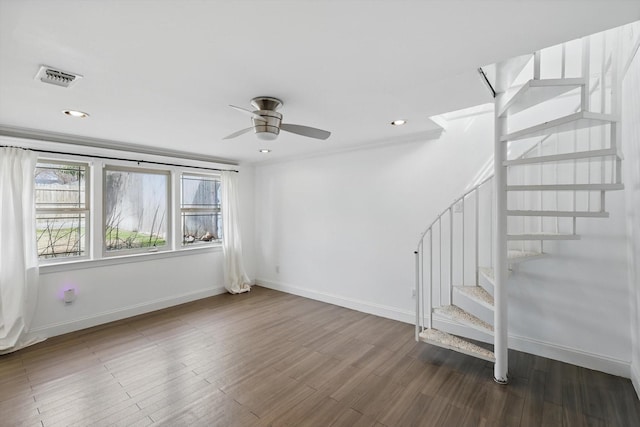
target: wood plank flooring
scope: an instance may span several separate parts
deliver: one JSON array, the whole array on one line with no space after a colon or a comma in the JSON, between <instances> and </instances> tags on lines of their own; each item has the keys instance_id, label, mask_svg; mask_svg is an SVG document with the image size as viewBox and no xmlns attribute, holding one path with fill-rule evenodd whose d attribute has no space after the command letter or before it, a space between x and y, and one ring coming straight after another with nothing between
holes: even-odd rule
<instances>
[{"instance_id":1,"label":"wood plank flooring","mask_svg":"<svg viewBox=\"0 0 640 427\"><path fill-rule=\"evenodd\" d=\"M413 326L263 288L255 287L248 295L223 295L54 338L22 351L0 357L0 426L9 426L217 426L636 426L640 426L640 403L629 380L518 352L510 351L510 386L501 386L493 383L491 363L414 341Z\"/></svg>"}]
</instances>

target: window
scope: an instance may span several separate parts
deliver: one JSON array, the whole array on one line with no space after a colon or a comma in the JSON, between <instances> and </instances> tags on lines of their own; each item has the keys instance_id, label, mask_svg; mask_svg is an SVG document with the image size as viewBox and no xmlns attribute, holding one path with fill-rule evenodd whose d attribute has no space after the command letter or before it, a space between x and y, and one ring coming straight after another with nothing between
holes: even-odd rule
<instances>
[{"instance_id":1,"label":"window","mask_svg":"<svg viewBox=\"0 0 640 427\"><path fill-rule=\"evenodd\" d=\"M188 246L203 245L220 242L221 238L220 185L219 178L212 176L183 174L181 178L181 210L182 246Z\"/></svg>"},{"instance_id":2,"label":"window","mask_svg":"<svg viewBox=\"0 0 640 427\"><path fill-rule=\"evenodd\" d=\"M88 255L88 220L89 208L88 203L89 185L87 177L88 164L55 162L37 162L35 174L36 235L37 239L38 255L40 260L55 258L80 257Z\"/></svg>"},{"instance_id":3,"label":"window","mask_svg":"<svg viewBox=\"0 0 640 427\"><path fill-rule=\"evenodd\" d=\"M105 168L103 193L104 207L104 246L106 253L123 253L156 251L164 249L170 249L168 226L170 222L169 213L169 180L170 176L168 171L156 171L143 169L119 168L109 166Z\"/></svg>"},{"instance_id":4,"label":"window","mask_svg":"<svg viewBox=\"0 0 640 427\"><path fill-rule=\"evenodd\" d=\"M189 248L213 252L222 240L221 184L219 175L198 172L187 167L181 170L172 165L149 168L142 166L130 167L125 163L116 159L113 163L99 159L78 161L49 157L38 161L35 172L36 235L39 258L42 265L79 260L98 260L102 258L160 252L168 256L175 251L184 255L192 253ZM90 182L91 168L102 172L95 181ZM91 200L98 200L94 207Z\"/></svg>"}]
</instances>

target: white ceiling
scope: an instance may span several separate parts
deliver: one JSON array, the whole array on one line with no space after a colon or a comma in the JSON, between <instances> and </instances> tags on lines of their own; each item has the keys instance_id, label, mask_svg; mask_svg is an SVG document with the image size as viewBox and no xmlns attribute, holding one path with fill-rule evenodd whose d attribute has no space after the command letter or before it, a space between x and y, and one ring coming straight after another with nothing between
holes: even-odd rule
<instances>
[{"instance_id":1,"label":"white ceiling","mask_svg":"<svg viewBox=\"0 0 640 427\"><path fill-rule=\"evenodd\" d=\"M244 163L346 149L356 146L422 138L435 128L428 116L492 101L476 73L477 67L640 19L640 2L611 0L514 1L358 1L338 0L252 1L124 0L120 1L0 0L0 126L31 129L195 153ZM265 143L250 133L226 142L221 138L250 124L250 118L228 108L228 103L250 108L249 99L263 95L282 98L284 122L307 125L334 132L326 142L283 133L276 141ZM33 80L41 63L81 74L85 78L68 90ZM77 109L91 113L90 119L72 119L61 114L62 109ZM408 119L408 124L400 128L388 125L395 118ZM257 152L263 146L273 150L268 156Z\"/></svg>"}]
</instances>

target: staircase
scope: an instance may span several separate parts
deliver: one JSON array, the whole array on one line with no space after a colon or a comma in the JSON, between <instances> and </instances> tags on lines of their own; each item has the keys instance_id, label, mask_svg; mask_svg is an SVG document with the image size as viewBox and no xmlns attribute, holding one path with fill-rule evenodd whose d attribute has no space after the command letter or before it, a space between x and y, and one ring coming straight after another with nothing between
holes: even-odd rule
<instances>
[{"instance_id":1,"label":"staircase","mask_svg":"<svg viewBox=\"0 0 640 427\"><path fill-rule=\"evenodd\" d=\"M446 348L495 363L494 380L506 384L508 371L507 348L508 276L517 273L517 264L546 257L545 242L579 240L578 223L579 218L607 218L606 193L624 188L621 181L620 124L620 87L625 66L639 46L640 23L635 23L485 67L481 70L495 93L495 129L494 174L484 179L444 209L421 235L415 252L416 274L416 340ZM469 340L493 344L493 351L474 343ZM580 242L571 242L561 247L566 250Z\"/></svg>"}]
</instances>

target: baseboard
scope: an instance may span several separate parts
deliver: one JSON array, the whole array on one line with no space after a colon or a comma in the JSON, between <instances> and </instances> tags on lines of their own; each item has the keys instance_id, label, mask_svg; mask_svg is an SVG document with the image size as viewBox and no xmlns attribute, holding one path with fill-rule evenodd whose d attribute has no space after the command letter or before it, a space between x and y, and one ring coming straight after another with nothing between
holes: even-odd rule
<instances>
[{"instance_id":1,"label":"baseboard","mask_svg":"<svg viewBox=\"0 0 640 427\"><path fill-rule=\"evenodd\" d=\"M227 291L223 286L211 289L203 290L155 300L104 312L94 315L76 319L69 321L56 323L40 326L31 330L29 334L32 336L38 336L51 337L68 333L111 322L158 310L185 303L225 293Z\"/></svg>"},{"instance_id":2,"label":"baseboard","mask_svg":"<svg viewBox=\"0 0 640 427\"><path fill-rule=\"evenodd\" d=\"M640 371L638 366L632 364L631 367L631 380L632 382L639 399L640 399Z\"/></svg>"},{"instance_id":3,"label":"baseboard","mask_svg":"<svg viewBox=\"0 0 640 427\"><path fill-rule=\"evenodd\" d=\"M256 279L255 283L260 286L328 303L358 311L411 324L415 324L415 313L412 311L406 311L397 308L342 296L313 290L290 285L264 279Z\"/></svg>"},{"instance_id":4,"label":"baseboard","mask_svg":"<svg viewBox=\"0 0 640 427\"><path fill-rule=\"evenodd\" d=\"M570 347L529 338L510 334L509 337L509 348L563 362L590 369L599 371L626 378L630 378L631 370L631 366L630 361L626 361L603 355L588 352Z\"/></svg>"},{"instance_id":5,"label":"baseboard","mask_svg":"<svg viewBox=\"0 0 640 427\"><path fill-rule=\"evenodd\" d=\"M565 346L510 334L509 339L509 347L512 349L587 368L627 378L631 376L637 391L638 389L639 377L636 369L635 374L635 380L632 376L630 362L588 352ZM407 311L392 307L323 292L264 279L256 279L256 284L268 288L312 299L371 314L415 325L415 312Z\"/></svg>"}]
</instances>

